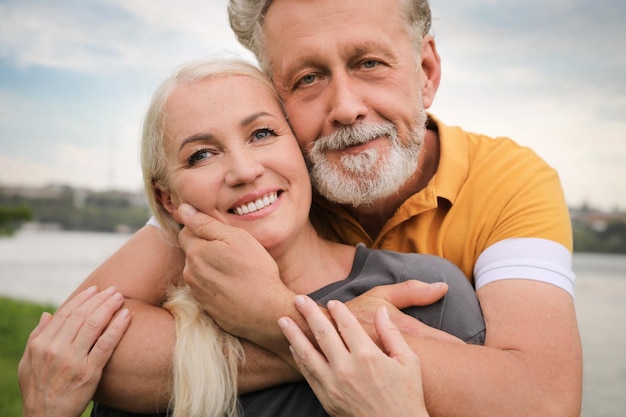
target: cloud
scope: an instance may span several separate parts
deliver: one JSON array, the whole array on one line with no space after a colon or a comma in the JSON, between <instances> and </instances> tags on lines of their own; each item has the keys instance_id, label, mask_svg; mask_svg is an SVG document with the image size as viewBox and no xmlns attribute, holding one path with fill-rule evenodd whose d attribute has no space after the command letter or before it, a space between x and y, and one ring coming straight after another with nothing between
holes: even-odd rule
<instances>
[{"instance_id":1,"label":"cloud","mask_svg":"<svg viewBox=\"0 0 626 417\"><path fill-rule=\"evenodd\" d=\"M18 67L38 66L78 72L105 73L127 70L150 73L155 68L167 68L190 58L220 52L225 49L242 51L228 27L226 15L226 1L186 1L183 8L166 0L100 1L79 2L68 0L59 0L52 2L44 0L32 0L23 2L16 1L0 4L1 27L0 38L0 57Z\"/></svg>"},{"instance_id":2,"label":"cloud","mask_svg":"<svg viewBox=\"0 0 626 417\"><path fill-rule=\"evenodd\" d=\"M0 182L10 176L28 181L65 181L101 187L114 184L125 188L141 182L136 151L142 114L154 88L174 67L187 60L231 49L251 59L239 46L229 28L226 16L226 0L188 0L175 4L167 0L54 0L3 0L0 6ZM617 182L626 176L626 125L626 55L620 51L625 34L626 4L621 0L600 0L593 2L527 0L523 2L492 0L432 0L434 31L443 66L443 79L432 111L445 122L494 136L506 135L532 148L560 171L569 201L579 202L585 199L606 206L618 202L626 208L626 188Z\"/></svg>"},{"instance_id":3,"label":"cloud","mask_svg":"<svg viewBox=\"0 0 626 417\"><path fill-rule=\"evenodd\" d=\"M141 117L146 106L143 99L128 96L125 100L118 100L114 97L108 100L79 101L61 106L54 102L40 101L0 90L0 183L39 185L50 183L62 183L98 189L110 187L134 190L141 188L141 175L138 158Z\"/></svg>"},{"instance_id":4,"label":"cloud","mask_svg":"<svg viewBox=\"0 0 626 417\"><path fill-rule=\"evenodd\" d=\"M51 149L48 159L44 161L22 157L10 157L0 153L0 185L17 185L40 186L50 184L70 184L74 186L95 189L106 189L113 188L136 191L142 188L141 175L136 149L129 148L122 150L105 146L95 147L84 147L62 143L56 143Z\"/></svg>"},{"instance_id":5,"label":"cloud","mask_svg":"<svg viewBox=\"0 0 626 417\"><path fill-rule=\"evenodd\" d=\"M621 181L626 175L626 121L623 116L626 112L626 54L622 54L619 39L625 39L626 3L615 0L602 0L595 2L574 2L563 0L548 2L533 0L518 2L475 0L443 0L433 3L433 29L442 60L442 82L432 111L445 121L494 136L506 135L533 149L560 172L568 201L577 204L585 200L610 209L616 204L626 207L626 190Z\"/></svg>"}]
</instances>

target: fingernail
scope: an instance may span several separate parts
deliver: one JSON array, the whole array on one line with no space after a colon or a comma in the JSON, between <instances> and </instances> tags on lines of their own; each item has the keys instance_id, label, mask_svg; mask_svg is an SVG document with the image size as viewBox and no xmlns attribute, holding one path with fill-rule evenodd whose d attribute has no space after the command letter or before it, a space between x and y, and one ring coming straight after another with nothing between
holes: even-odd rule
<instances>
[{"instance_id":1,"label":"fingernail","mask_svg":"<svg viewBox=\"0 0 626 417\"><path fill-rule=\"evenodd\" d=\"M124 319L128 317L129 315L129 310L125 308L120 312L119 316Z\"/></svg>"},{"instance_id":2,"label":"fingernail","mask_svg":"<svg viewBox=\"0 0 626 417\"><path fill-rule=\"evenodd\" d=\"M295 304L298 308L303 307L305 303L305 299L304 296L300 295L297 295L294 300Z\"/></svg>"},{"instance_id":3,"label":"fingernail","mask_svg":"<svg viewBox=\"0 0 626 417\"><path fill-rule=\"evenodd\" d=\"M430 287L435 289L439 289L444 287L445 285L445 283L441 282L435 282L428 285L430 286Z\"/></svg>"},{"instance_id":4,"label":"fingernail","mask_svg":"<svg viewBox=\"0 0 626 417\"><path fill-rule=\"evenodd\" d=\"M286 319L288 318L282 317L278 320L278 324L281 329L286 329L288 325L288 320Z\"/></svg>"},{"instance_id":5,"label":"fingernail","mask_svg":"<svg viewBox=\"0 0 626 417\"><path fill-rule=\"evenodd\" d=\"M383 317L387 319L389 319L389 312L386 306L381 307L382 309Z\"/></svg>"},{"instance_id":6,"label":"fingernail","mask_svg":"<svg viewBox=\"0 0 626 417\"><path fill-rule=\"evenodd\" d=\"M184 203L179 206L179 212L185 216L191 217L196 215L197 213L196 209L190 205L186 203Z\"/></svg>"},{"instance_id":7,"label":"fingernail","mask_svg":"<svg viewBox=\"0 0 626 417\"><path fill-rule=\"evenodd\" d=\"M329 302L328 300L327 307L328 309L332 309L336 304L336 301L334 300L330 300Z\"/></svg>"},{"instance_id":8,"label":"fingernail","mask_svg":"<svg viewBox=\"0 0 626 417\"><path fill-rule=\"evenodd\" d=\"M112 295L113 294L117 291L115 287L116 286L110 286L112 287L108 287L104 292L106 294Z\"/></svg>"}]
</instances>

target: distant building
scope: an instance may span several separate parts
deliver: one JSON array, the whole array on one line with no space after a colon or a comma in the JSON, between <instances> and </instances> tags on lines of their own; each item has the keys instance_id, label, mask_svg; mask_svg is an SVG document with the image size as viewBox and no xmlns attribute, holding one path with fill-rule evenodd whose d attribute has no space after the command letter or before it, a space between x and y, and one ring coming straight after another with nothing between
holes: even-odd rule
<instances>
[{"instance_id":1,"label":"distant building","mask_svg":"<svg viewBox=\"0 0 626 417\"><path fill-rule=\"evenodd\" d=\"M601 232L605 231L610 223L626 223L626 212L612 211L614 212L607 212L595 209L585 206L578 209L570 209L570 216L574 225L589 225L594 231Z\"/></svg>"}]
</instances>

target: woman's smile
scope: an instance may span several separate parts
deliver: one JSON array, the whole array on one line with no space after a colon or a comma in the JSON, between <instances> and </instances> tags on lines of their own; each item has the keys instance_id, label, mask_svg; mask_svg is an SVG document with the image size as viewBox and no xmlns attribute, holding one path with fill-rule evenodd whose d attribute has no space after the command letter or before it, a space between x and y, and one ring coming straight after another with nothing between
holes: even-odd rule
<instances>
[{"instance_id":1,"label":"woman's smile","mask_svg":"<svg viewBox=\"0 0 626 417\"><path fill-rule=\"evenodd\" d=\"M267 207L277 201L278 197L278 192L274 191L247 203L242 204L230 210L230 212L240 215L246 215L257 211Z\"/></svg>"}]
</instances>

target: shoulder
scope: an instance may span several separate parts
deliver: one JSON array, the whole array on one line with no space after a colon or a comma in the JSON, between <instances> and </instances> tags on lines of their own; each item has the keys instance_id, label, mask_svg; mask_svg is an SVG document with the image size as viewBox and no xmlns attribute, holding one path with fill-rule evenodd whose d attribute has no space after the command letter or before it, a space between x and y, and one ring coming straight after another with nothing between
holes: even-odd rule
<instances>
[{"instance_id":1,"label":"shoulder","mask_svg":"<svg viewBox=\"0 0 626 417\"><path fill-rule=\"evenodd\" d=\"M361 248L367 251L367 259L364 265L365 269L369 271L376 271L387 270L398 277L398 281L404 281L412 279L416 279L425 282L445 282L449 283L464 282L469 286L470 285L468 279L462 271L452 262L440 256L426 254L408 253L402 253L393 251Z\"/></svg>"}]
</instances>

